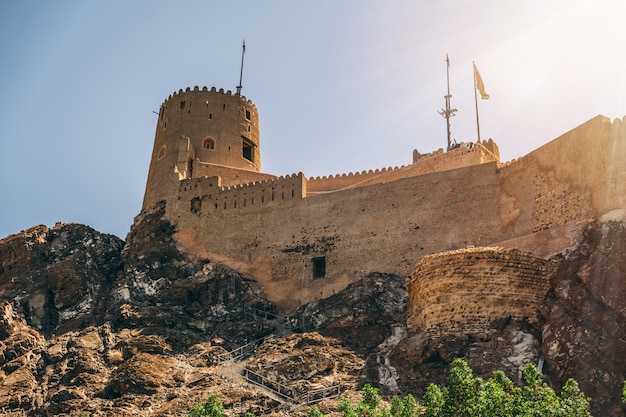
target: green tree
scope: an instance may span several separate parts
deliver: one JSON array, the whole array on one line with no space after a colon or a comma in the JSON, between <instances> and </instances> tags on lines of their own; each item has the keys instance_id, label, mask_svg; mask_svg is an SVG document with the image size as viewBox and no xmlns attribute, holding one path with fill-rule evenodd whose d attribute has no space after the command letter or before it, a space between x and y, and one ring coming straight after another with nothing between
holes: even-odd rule
<instances>
[{"instance_id":1,"label":"green tree","mask_svg":"<svg viewBox=\"0 0 626 417\"><path fill-rule=\"evenodd\" d=\"M393 417L416 417L421 415L422 410L419 404L415 398L411 394L407 394L403 399L397 396L394 396L391 401L390 414Z\"/></svg>"},{"instance_id":2,"label":"green tree","mask_svg":"<svg viewBox=\"0 0 626 417\"><path fill-rule=\"evenodd\" d=\"M519 397L521 390L501 371L495 371L493 377L484 383L480 391L479 400L477 406L477 411L479 415L490 416L514 416L516 411L516 398Z\"/></svg>"},{"instance_id":3,"label":"green tree","mask_svg":"<svg viewBox=\"0 0 626 417\"><path fill-rule=\"evenodd\" d=\"M435 384L431 383L427 388L425 393L422 399L422 404L425 406L424 417L443 417L443 408L445 401L446 393L444 392L448 390L444 387L442 388Z\"/></svg>"},{"instance_id":4,"label":"green tree","mask_svg":"<svg viewBox=\"0 0 626 417\"><path fill-rule=\"evenodd\" d=\"M570 378L566 382L562 390L560 399L562 412L562 416L581 417L591 417L589 410L590 400L579 388L578 384L575 380Z\"/></svg>"},{"instance_id":5,"label":"green tree","mask_svg":"<svg viewBox=\"0 0 626 417\"><path fill-rule=\"evenodd\" d=\"M379 406L381 402L381 398L379 394L379 389L371 386L370 384L365 384L362 390L362 399L360 404L366 407L371 409L375 409Z\"/></svg>"},{"instance_id":6,"label":"green tree","mask_svg":"<svg viewBox=\"0 0 626 417\"><path fill-rule=\"evenodd\" d=\"M474 376L472 371L468 364L461 359L455 359L452 363L452 369L446 383L446 391L444 391L444 404L442 410L444 417L473 417L478 415L476 408L480 396L479 391L482 385L482 379Z\"/></svg>"},{"instance_id":7,"label":"green tree","mask_svg":"<svg viewBox=\"0 0 626 417\"><path fill-rule=\"evenodd\" d=\"M441 387L433 384L428 387L422 400L425 411L422 415L426 417L484 417L488 416L507 417L592 417L589 411L590 399L584 396L576 381L572 379L567 381L559 395L543 381L543 374L532 364L527 365L523 373L524 385L518 388L502 371L494 372L493 377L486 381L474 376L471 369L464 361L458 359L452 362L453 367L445 385ZM626 384L623 391L626 398Z\"/></svg>"},{"instance_id":8,"label":"green tree","mask_svg":"<svg viewBox=\"0 0 626 417\"><path fill-rule=\"evenodd\" d=\"M520 410L522 416L553 416L559 411L559 398L552 388L551 388L544 382L542 373L532 364L528 364L523 372L523 377L525 384L522 390L521 397L518 403Z\"/></svg>"},{"instance_id":9,"label":"green tree","mask_svg":"<svg viewBox=\"0 0 626 417\"><path fill-rule=\"evenodd\" d=\"M207 399L203 404L199 404L198 402L194 402L193 407L188 411L187 417L225 417L223 404L221 403L216 395L212 394Z\"/></svg>"},{"instance_id":10,"label":"green tree","mask_svg":"<svg viewBox=\"0 0 626 417\"><path fill-rule=\"evenodd\" d=\"M321 411L316 404L314 404L309 408L308 417L325 417L325 416Z\"/></svg>"},{"instance_id":11,"label":"green tree","mask_svg":"<svg viewBox=\"0 0 626 417\"><path fill-rule=\"evenodd\" d=\"M337 411L341 412L343 417L358 417L356 406L349 400L342 396L339 400L337 407Z\"/></svg>"},{"instance_id":12,"label":"green tree","mask_svg":"<svg viewBox=\"0 0 626 417\"><path fill-rule=\"evenodd\" d=\"M381 405L381 399L378 388L373 387L369 384L366 384L363 388L361 401L355 405L344 397L340 398L337 408L338 411L341 412L343 417L385 417L389 416L389 409Z\"/></svg>"}]
</instances>

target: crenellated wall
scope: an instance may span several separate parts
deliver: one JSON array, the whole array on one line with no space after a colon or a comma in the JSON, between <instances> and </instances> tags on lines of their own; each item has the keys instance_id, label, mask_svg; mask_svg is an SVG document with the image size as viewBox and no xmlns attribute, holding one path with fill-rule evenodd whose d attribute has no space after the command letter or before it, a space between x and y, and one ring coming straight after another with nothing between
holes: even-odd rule
<instances>
[{"instance_id":1,"label":"crenellated wall","mask_svg":"<svg viewBox=\"0 0 626 417\"><path fill-rule=\"evenodd\" d=\"M500 205L501 239L492 243L509 247L516 247L543 256L548 256L571 246L580 234L580 224L592 219L597 219L606 213L626 208L626 118L612 120L603 116L597 116L557 138L527 155L501 167L499 193Z\"/></svg>"},{"instance_id":2,"label":"crenellated wall","mask_svg":"<svg viewBox=\"0 0 626 417\"><path fill-rule=\"evenodd\" d=\"M222 191L218 194L210 191L220 186L215 178L185 180L174 220L180 230L193 230L195 243L187 246L202 247L207 253L227 255L234 259L229 265L256 278L264 288L269 299L288 309L339 291L364 273L375 271L387 271L408 276L415 262L427 254L470 245L483 245L498 234L498 225L492 221L498 213L497 205L490 206L473 197L479 193L489 201L498 201L496 163L489 163L473 167L439 172L302 198L308 185L301 174ZM324 259L325 271L323 277L316 277L314 264L319 257ZM485 214L468 222L467 213ZM272 187L275 191L274 201L268 196ZM260 195L265 195L265 201L259 204ZM251 195L255 195L255 205L251 204ZM459 211L458 202L465 202ZM193 203L205 197L201 204Z\"/></svg>"},{"instance_id":3,"label":"crenellated wall","mask_svg":"<svg viewBox=\"0 0 626 417\"><path fill-rule=\"evenodd\" d=\"M247 208L253 209L261 205L288 200L305 198L306 184L303 173L282 177L272 178L254 182L229 186L223 186L220 176L196 178L180 181L179 190L179 200L184 204L188 202L190 212L198 217L215 215L215 211L228 210L243 210ZM179 209L184 210L184 206Z\"/></svg>"},{"instance_id":4,"label":"crenellated wall","mask_svg":"<svg viewBox=\"0 0 626 417\"><path fill-rule=\"evenodd\" d=\"M343 190L348 188L361 187L367 185L377 184L434 172L450 170L490 162L499 162L499 157L484 144L462 144L457 148L444 153L442 149L429 154L421 155L415 149L413 157L413 164L407 166L386 168L366 171L359 173L340 174L334 176L310 178L308 182L307 193L311 195ZM490 145L495 146L491 140Z\"/></svg>"},{"instance_id":5,"label":"crenellated wall","mask_svg":"<svg viewBox=\"0 0 626 417\"><path fill-rule=\"evenodd\" d=\"M545 257L569 248L579 239L582 224L611 212L626 211L626 137L625 120L596 117L520 159L502 165L497 146L492 140L463 144L446 152L442 150L423 155L415 150L412 165L307 179L301 173L280 177L261 172L257 108L244 97L227 92L195 88L173 94L163 104L159 119L144 204L166 199L166 216L177 225L179 244L212 261L221 262L258 280L269 299L285 310L342 290L364 273L379 271L409 276L415 264L429 254L475 246L499 246L518 249Z\"/></svg>"},{"instance_id":6,"label":"crenellated wall","mask_svg":"<svg viewBox=\"0 0 626 417\"><path fill-rule=\"evenodd\" d=\"M210 166L232 168L239 172L246 171L260 174L261 166L259 121L257 107L243 96L221 89L202 87L197 86L171 94L161 105L157 120L154 145L147 180L143 206L145 208L161 200L172 201L176 196L179 180L220 174L210 172Z\"/></svg>"},{"instance_id":7,"label":"crenellated wall","mask_svg":"<svg viewBox=\"0 0 626 417\"><path fill-rule=\"evenodd\" d=\"M527 319L531 324L538 321L538 305L546 295L550 287L550 278L555 272L555 267L546 260L515 249L507 250L496 247L482 247L480 248L468 248L426 256L416 265L411 276L407 281L408 302L407 309L407 328L413 332L424 332L436 335L461 334L481 334L488 325L497 319Z\"/></svg>"}]
</instances>

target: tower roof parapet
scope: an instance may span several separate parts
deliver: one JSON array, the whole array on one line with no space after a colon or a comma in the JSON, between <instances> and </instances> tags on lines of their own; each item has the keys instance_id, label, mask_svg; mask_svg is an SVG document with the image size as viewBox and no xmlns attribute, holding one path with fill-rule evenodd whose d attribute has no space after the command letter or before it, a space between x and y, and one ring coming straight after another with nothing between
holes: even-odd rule
<instances>
[{"instance_id":1,"label":"tower roof parapet","mask_svg":"<svg viewBox=\"0 0 626 417\"><path fill-rule=\"evenodd\" d=\"M170 100L184 94L198 92L209 92L214 93L221 94L228 97L237 98L243 101L257 109L253 102L245 97L245 96L234 93L230 90L228 90L225 92L223 88L218 89L214 86L209 89L208 87L204 86L201 88L198 86L194 86L193 89L191 87L187 87L185 90L181 89L170 94L167 99L164 100L163 105L164 105Z\"/></svg>"}]
</instances>

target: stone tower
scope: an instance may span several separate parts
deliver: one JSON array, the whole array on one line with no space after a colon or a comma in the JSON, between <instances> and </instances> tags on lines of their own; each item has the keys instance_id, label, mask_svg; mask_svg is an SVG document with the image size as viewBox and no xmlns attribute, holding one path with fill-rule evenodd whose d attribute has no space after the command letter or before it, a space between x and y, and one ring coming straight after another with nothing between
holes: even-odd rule
<instances>
[{"instance_id":1,"label":"stone tower","mask_svg":"<svg viewBox=\"0 0 626 417\"><path fill-rule=\"evenodd\" d=\"M209 91L206 86L201 89L196 87L170 95L162 104L159 113L143 204L144 209L161 200L172 202L176 199L180 180L206 176L218 175L228 182L230 178L238 177L237 171L260 172L260 143L257 107L243 96L212 87Z\"/></svg>"}]
</instances>

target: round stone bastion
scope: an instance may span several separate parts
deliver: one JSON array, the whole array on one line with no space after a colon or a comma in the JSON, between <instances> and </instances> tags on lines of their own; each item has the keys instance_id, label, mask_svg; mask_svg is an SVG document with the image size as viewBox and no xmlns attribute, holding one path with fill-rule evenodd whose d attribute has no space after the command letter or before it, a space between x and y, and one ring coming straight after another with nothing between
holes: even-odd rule
<instances>
[{"instance_id":1,"label":"round stone bastion","mask_svg":"<svg viewBox=\"0 0 626 417\"><path fill-rule=\"evenodd\" d=\"M415 267L413 273L407 282L408 299L407 314L407 327L410 332L424 332L436 335L465 334L482 334L492 322L501 319L526 319L531 323L538 322L538 305L543 300L550 288L550 280L556 269L548 260L515 249L505 249L498 247L476 247L438 253L424 257Z\"/></svg>"}]
</instances>

